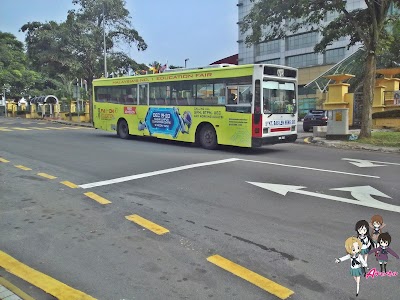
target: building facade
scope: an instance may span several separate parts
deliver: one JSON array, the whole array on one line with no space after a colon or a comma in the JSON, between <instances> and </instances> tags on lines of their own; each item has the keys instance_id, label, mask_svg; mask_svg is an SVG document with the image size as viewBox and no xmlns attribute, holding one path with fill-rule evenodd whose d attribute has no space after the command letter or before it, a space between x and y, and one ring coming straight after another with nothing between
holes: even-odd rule
<instances>
[{"instance_id":1,"label":"building facade","mask_svg":"<svg viewBox=\"0 0 400 300\"><path fill-rule=\"evenodd\" d=\"M238 61L239 64L267 63L278 64L299 68L299 96L301 100L299 109L304 112L317 106L317 97L315 91L303 88L308 83L316 78L340 61L357 51L358 46L353 46L348 49L349 39L345 37L332 43L332 45L328 46L325 53L314 53L314 46L320 41L322 37L318 32L305 29L293 34L289 34L285 39L281 39L265 42L250 46L245 44L245 39L249 32L242 34L239 27L238 32L238 52L239 56ZM238 26L240 26L241 21L250 11L254 4L249 0L238 0ZM352 10L366 7L365 1L361 0L349 0L347 3L347 9ZM334 14L329 14L324 22L328 23L337 16Z\"/></svg>"}]
</instances>

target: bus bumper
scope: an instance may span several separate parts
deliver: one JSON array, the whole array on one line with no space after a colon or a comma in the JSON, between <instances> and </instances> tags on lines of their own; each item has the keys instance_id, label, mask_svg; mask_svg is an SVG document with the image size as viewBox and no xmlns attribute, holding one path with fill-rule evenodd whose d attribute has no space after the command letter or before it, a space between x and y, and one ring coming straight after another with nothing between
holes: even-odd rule
<instances>
[{"instance_id":1,"label":"bus bumper","mask_svg":"<svg viewBox=\"0 0 400 300\"><path fill-rule=\"evenodd\" d=\"M252 138L252 147L260 147L264 145L270 145L282 143L291 143L295 142L297 138L297 134L293 134L289 135L286 135L269 137L257 138Z\"/></svg>"}]
</instances>

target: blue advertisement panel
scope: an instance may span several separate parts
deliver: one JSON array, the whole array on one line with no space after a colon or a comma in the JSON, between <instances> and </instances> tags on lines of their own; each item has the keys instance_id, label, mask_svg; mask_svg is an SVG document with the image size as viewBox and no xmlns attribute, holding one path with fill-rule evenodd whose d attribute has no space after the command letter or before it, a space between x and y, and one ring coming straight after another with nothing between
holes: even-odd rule
<instances>
[{"instance_id":1,"label":"blue advertisement panel","mask_svg":"<svg viewBox=\"0 0 400 300\"><path fill-rule=\"evenodd\" d=\"M174 138L177 138L179 132L184 133L189 133L190 126L192 122L192 118L190 112L186 111L181 116L177 107L168 108L162 108L152 107L148 109L144 122L139 122L138 129L141 131L147 129L150 135L157 134L164 134L169 135Z\"/></svg>"}]
</instances>

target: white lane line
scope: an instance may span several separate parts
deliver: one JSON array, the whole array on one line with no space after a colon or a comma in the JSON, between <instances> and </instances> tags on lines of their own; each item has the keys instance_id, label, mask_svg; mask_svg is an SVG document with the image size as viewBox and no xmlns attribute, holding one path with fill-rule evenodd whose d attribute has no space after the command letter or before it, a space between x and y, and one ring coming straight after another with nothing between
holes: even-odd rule
<instances>
[{"instance_id":1,"label":"white lane line","mask_svg":"<svg viewBox=\"0 0 400 300\"><path fill-rule=\"evenodd\" d=\"M86 189L101 186L124 182L144 178L164 174L185 170L190 169L206 166L221 164L236 161L240 159L235 158L226 159L215 161L200 163L187 165L161 170L145 173L139 174L108 180L79 185L80 188Z\"/></svg>"},{"instance_id":2,"label":"white lane line","mask_svg":"<svg viewBox=\"0 0 400 300\"><path fill-rule=\"evenodd\" d=\"M381 178L378 176L369 175L353 173L343 172L339 171L322 169L307 167L292 165L288 165L284 164L276 163L261 161L252 160L242 159L236 159L242 161L258 163L267 164L273 165L286 167L303 169L317 171L332 173L342 174L347 175L364 177L375 178Z\"/></svg>"}]
</instances>

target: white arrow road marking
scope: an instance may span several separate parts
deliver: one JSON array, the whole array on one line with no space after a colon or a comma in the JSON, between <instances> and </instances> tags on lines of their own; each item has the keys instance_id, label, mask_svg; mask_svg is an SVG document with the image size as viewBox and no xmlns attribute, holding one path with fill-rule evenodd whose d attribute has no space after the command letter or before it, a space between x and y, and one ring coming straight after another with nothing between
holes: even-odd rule
<instances>
[{"instance_id":1,"label":"white arrow road marking","mask_svg":"<svg viewBox=\"0 0 400 300\"><path fill-rule=\"evenodd\" d=\"M375 164L371 161L366 160L354 159L342 158L342 160L345 160L354 165L361 168L370 167L374 167L387 166L385 165L379 164Z\"/></svg>"},{"instance_id":2,"label":"white arrow road marking","mask_svg":"<svg viewBox=\"0 0 400 300\"><path fill-rule=\"evenodd\" d=\"M377 200L372 197L372 195L381 197L390 198L391 200L391 197L370 186L355 186L357 187L353 187L335 188L330 190L348 191L352 193L350 194L356 199L360 201L370 202L369 203L377 202L384 203L382 202Z\"/></svg>"},{"instance_id":3,"label":"white arrow road marking","mask_svg":"<svg viewBox=\"0 0 400 300\"><path fill-rule=\"evenodd\" d=\"M358 159L346 158L342 158L342 160L350 161L348 162L359 167L375 167L391 165L396 165L400 166L400 163L383 162L379 161L367 160Z\"/></svg>"},{"instance_id":4,"label":"white arrow road marking","mask_svg":"<svg viewBox=\"0 0 400 300\"><path fill-rule=\"evenodd\" d=\"M244 159L236 159L238 160L248 162L258 163L279 166L294 168L309 170L316 171L332 173L348 175L355 176L367 177L372 178L380 178L379 176L365 175L363 174L351 173L339 171L325 169L321 169L309 167L298 166L294 165L290 165L278 163L269 162L265 161L260 161Z\"/></svg>"},{"instance_id":5,"label":"white arrow road marking","mask_svg":"<svg viewBox=\"0 0 400 300\"><path fill-rule=\"evenodd\" d=\"M390 197L369 186L365 187L353 187L334 189L337 190L350 191L356 195L357 200L355 200L341 197L300 190L306 187L302 186L298 186L266 183L255 182L247 182L256 186L275 192L282 195L285 195L289 192L311 196L336 201L380 209L390 211L396 212L400 213L400 206L385 203L377 200L368 195L369 191L373 193L372 195L380 196L390 198Z\"/></svg>"}]
</instances>

